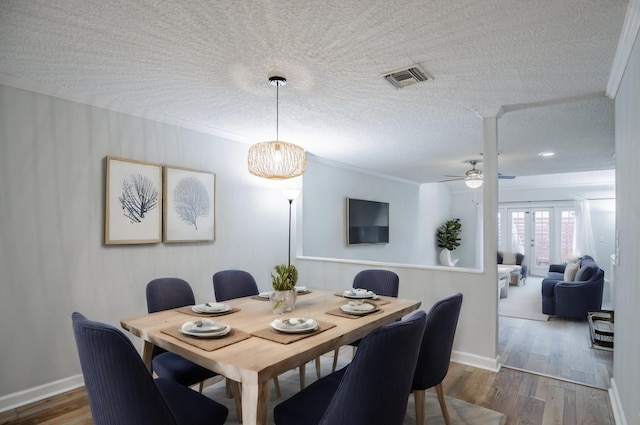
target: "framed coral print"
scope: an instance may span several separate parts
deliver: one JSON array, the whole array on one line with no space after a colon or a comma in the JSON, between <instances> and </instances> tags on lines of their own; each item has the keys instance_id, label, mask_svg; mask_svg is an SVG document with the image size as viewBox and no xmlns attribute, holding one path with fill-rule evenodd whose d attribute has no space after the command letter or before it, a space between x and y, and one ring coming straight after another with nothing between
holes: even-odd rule
<instances>
[{"instance_id":1,"label":"framed coral print","mask_svg":"<svg viewBox=\"0 0 640 425\"><path fill-rule=\"evenodd\" d=\"M170 166L165 166L164 181L164 242L168 243L185 242L203 242L215 240L215 174L208 172Z\"/></svg>"},{"instance_id":2,"label":"framed coral print","mask_svg":"<svg viewBox=\"0 0 640 425\"><path fill-rule=\"evenodd\" d=\"M144 244L161 242L162 226L162 165L152 163L106 156L106 192L105 215L105 244Z\"/></svg>"}]
</instances>

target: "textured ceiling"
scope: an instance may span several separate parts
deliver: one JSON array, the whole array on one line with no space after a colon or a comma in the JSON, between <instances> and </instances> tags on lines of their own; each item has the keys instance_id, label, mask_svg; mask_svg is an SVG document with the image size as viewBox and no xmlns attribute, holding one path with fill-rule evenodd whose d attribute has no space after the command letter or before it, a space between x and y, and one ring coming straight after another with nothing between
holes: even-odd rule
<instances>
[{"instance_id":1,"label":"textured ceiling","mask_svg":"<svg viewBox=\"0 0 640 425\"><path fill-rule=\"evenodd\" d=\"M500 173L520 176L614 168L613 100L603 97L628 4L627 0L383 0L334 0L312 1L288 0L185 0L173 1L139 0L128 2L96 0L1 0L0 5L0 73L108 101L123 108L143 111L200 125L250 144L276 138L276 89L266 82L270 72L284 73L289 83L279 90L279 139L298 144L316 156L417 182L444 180L444 174L463 174L470 166L464 161L479 157L482 147L482 121L476 113L504 105L538 104L543 106L506 113L499 122ZM417 63L434 79L400 89L393 88L381 75ZM558 153L552 159L541 159L536 153L548 150ZM575 98L584 100L557 104L554 99Z\"/></svg>"}]
</instances>

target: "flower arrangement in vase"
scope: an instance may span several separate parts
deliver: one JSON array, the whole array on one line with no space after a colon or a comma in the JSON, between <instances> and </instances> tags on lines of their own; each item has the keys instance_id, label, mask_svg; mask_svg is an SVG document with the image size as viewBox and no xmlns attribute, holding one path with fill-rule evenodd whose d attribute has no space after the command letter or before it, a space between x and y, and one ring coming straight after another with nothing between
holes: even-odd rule
<instances>
[{"instance_id":1,"label":"flower arrangement in vase","mask_svg":"<svg viewBox=\"0 0 640 425\"><path fill-rule=\"evenodd\" d=\"M274 267L276 274L272 274L272 284L273 290L270 295L270 300L271 300L274 313L289 312L293 310L297 296L295 286L298 279L298 272L295 265L289 265L281 264Z\"/></svg>"}]
</instances>

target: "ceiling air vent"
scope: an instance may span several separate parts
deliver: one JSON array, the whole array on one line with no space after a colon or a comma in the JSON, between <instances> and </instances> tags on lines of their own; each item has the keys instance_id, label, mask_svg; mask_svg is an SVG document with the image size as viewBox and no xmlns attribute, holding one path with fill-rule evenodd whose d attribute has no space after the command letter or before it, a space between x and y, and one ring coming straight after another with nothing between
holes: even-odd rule
<instances>
[{"instance_id":1,"label":"ceiling air vent","mask_svg":"<svg viewBox=\"0 0 640 425\"><path fill-rule=\"evenodd\" d=\"M431 79L419 66L415 65L414 66L389 73L382 75L386 80L395 87L399 89L413 84Z\"/></svg>"}]
</instances>

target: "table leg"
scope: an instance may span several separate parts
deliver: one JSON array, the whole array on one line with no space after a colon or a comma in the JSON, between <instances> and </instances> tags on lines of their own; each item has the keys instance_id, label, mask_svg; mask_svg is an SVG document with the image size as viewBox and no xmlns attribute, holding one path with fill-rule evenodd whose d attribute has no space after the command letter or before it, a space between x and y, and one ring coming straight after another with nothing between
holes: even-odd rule
<instances>
[{"instance_id":1,"label":"table leg","mask_svg":"<svg viewBox=\"0 0 640 425\"><path fill-rule=\"evenodd\" d=\"M144 342L143 340L142 358L144 363L147 367L149 371L151 371L152 363L152 356L154 345L154 344L145 340Z\"/></svg>"},{"instance_id":2,"label":"table leg","mask_svg":"<svg viewBox=\"0 0 640 425\"><path fill-rule=\"evenodd\" d=\"M242 407L243 425L267 425L268 421L268 415L270 392L270 380L253 383L242 383Z\"/></svg>"}]
</instances>

